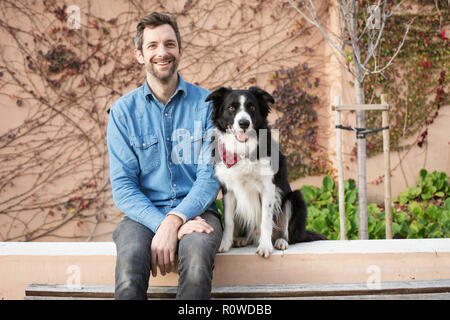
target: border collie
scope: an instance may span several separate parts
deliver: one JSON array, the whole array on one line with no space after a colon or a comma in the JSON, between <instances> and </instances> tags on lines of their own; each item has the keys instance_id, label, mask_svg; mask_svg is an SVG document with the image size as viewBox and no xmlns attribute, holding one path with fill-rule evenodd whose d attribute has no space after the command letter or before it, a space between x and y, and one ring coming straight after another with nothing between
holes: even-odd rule
<instances>
[{"instance_id":1,"label":"border collie","mask_svg":"<svg viewBox=\"0 0 450 320\"><path fill-rule=\"evenodd\" d=\"M274 103L273 96L258 87L252 87L247 90L233 90L229 88L221 87L209 95L205 101L212 101L213 107L211 118L215 126L214 138L215 162L215 175L221 184L224 204L224 232L219 252L226 252L233 246L245 246L249 244L257 244L257 254L265 258L269 257L274 247L284 251L292 243L327 239L322 235L306 230L307 210L301 192L291 190L288 181L286 160L272 136L267 119L270 110L269 103Z\"/></svg>"}]
</instances>

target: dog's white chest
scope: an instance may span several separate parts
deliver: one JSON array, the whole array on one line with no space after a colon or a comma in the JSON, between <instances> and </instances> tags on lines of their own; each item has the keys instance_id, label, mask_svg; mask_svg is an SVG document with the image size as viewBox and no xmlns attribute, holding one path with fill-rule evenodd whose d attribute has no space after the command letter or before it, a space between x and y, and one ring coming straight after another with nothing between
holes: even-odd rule
<instances>
[{"instance_id":1,"label":"dog's white chest","mask_svg":"<svg viewBox=\"0 0 450 320\"><path fill-rule=\"evenodd\" d=\"M255 192L262 192L263 186L269 183L272 184L273 172L270 166L270 162L264 159L260 160L256 160L242 159L233 166L229 168L223 163L216 164L215 169L215 173L217 178L229 191L237 188L241 188Z\"/></svg>"}]
</instances>

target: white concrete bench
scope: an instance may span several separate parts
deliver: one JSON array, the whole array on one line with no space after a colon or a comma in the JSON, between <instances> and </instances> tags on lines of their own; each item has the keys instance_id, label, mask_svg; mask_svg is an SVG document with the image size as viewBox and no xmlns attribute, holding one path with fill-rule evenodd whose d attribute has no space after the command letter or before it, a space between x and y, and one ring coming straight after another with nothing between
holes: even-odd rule
<instances>
[{"instance_id":1,"label":"white concrete bench","mask_svg":"<svg viewBox=\"0 0 450 320\"><path fill-rule=\"evenodd\" d=\"M321 241L292 245L287 251L276 251L268 260L255 255L255 247L235 248L227 253L217 255L213 283L213 287L247 287L265 285L274 285L341 284L345 283L356 284L375 288L377 283L422 280L450 279L450 239L425 239L421 240L404 239L400 240L363 240L341 241ZM27 286L34 284L48 284L94 286L113 286L116 253L114 242L33 242L29 243L3 242L0 246L0 299L23 299ZM163 277L151 278L150 283L151 287L173 287L177 285L177 273L172 273Z\"/></svg>"}]
</instances>

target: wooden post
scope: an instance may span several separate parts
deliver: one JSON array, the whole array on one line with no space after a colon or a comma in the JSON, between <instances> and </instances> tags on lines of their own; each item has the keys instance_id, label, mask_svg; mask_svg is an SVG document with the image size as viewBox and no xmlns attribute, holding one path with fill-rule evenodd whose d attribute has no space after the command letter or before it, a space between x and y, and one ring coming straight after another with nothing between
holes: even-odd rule
<instances>
[{"instance_id":1,"label":"wooden post","mask_svg":"<svg viewBox=\"0 0 450 320\"><path fill-rule=\"evenodd\" d=\"M392 221L391 198L390 161L390 142L389 129L383 131L383 141L384 163L384 189L385 197L384 201L385 207L386 237L386 239L392 239ZM382 113L382 126L385 127L389 126L389 111L385 109ZM387 98L385 94L381 94L381 104L387 104Z\"/></svg>"},{"instance_id":2,"label":"wooden post","mask_svg":"<svg viewBox=\"0 0 450 320\"><path fill-rule=\"evenodd\" d=\"M340 240L346 240L346 225L345 201L344 178L343 171L342 148L342 130L337 128L336 135L336 152L337 156L338 176L338 190L339 204L340 226ZM341 113L339 110L335 110L335 118L336 126L341 125ZM334 96L334 106L339 106L341 102L340 96Z\"/></svg>"}]
</instances>

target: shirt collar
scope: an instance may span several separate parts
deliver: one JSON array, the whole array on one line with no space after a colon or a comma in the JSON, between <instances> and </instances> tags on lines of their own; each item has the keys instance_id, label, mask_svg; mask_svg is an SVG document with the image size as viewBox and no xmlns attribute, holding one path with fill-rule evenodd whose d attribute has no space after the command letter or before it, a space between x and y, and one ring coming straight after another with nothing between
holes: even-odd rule
<instances>
[{"instance_id":1,"label":"shirt collar","mask_svg":"<svg viewBox=\"0 0 450 320\"><path fill-rule=\"evenodd\" d=\"M187 87L186 83L183 79L179 73L178 74L178 85L172 98L178 94L180 91L183 95L183 97L186 97L187 95ZM150 97L151 97L156 100L157 100L153 93L150 89L148 83L146 78L143 87L143 93L145 98Z\"/></svg>"}]
</instances>

